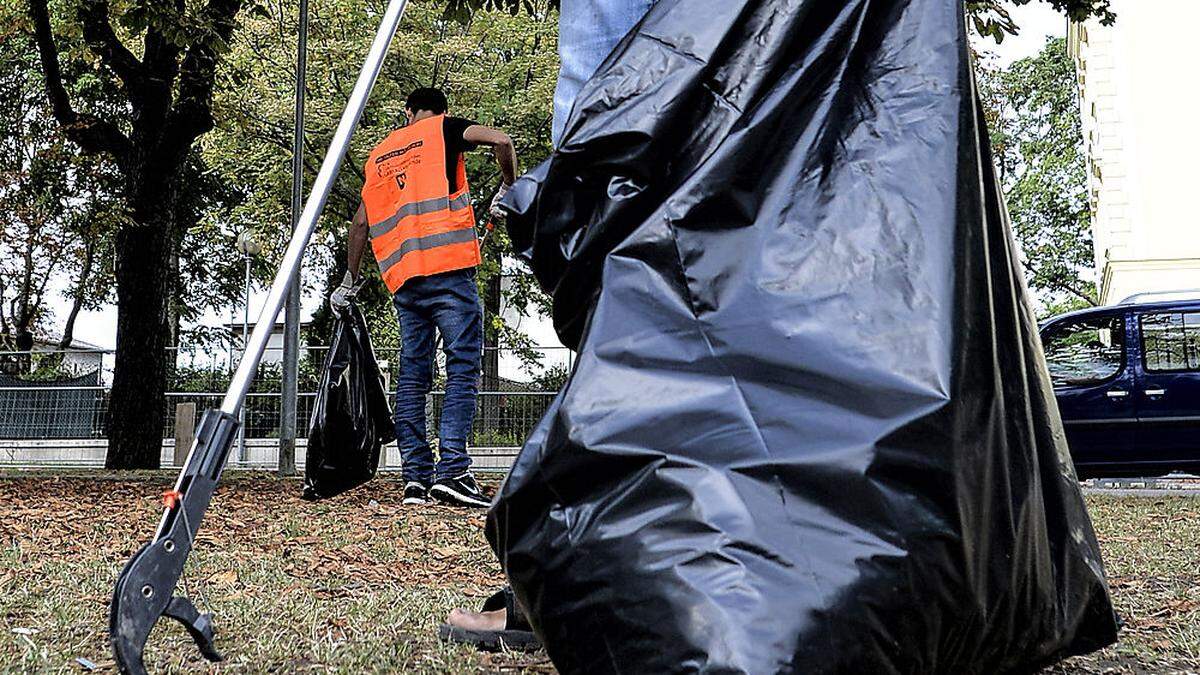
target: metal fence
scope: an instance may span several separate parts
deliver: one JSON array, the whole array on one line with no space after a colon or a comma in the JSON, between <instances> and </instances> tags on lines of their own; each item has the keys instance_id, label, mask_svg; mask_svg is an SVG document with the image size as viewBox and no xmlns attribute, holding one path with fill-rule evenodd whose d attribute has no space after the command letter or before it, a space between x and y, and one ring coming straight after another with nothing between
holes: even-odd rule
<instances>
[{"instance_id":1,"label":"metal fence","mask_svg":"<svg viewBox=\"0 0 1200 675\"><path fill-rule=\"evenodd\" d=\"M103 459L106 417L112 378L113 352L105 350L48 350L37 352L0 352L0 465L99 464ZM471 444L473 451L487 455L493 468L504 468L547 409L572 364L573 353L561 347L499 347L486 349ZM238 353L173 350L166 355L171 368L164 412L164 464L170 464L178 413L181 403L193 403L197 416L205 409L219 407ZM239 453L233 464L271 465L281 423L280 349L270 348L245 404L245 430L251 451ZM302 347L297 419L299 461L302 457L327 347ZM426 398L427 427L432 438L437 432L444 395L442 359L439 353L433 392ZM397 376L399 350L383 349L375 351L389 389Z\"/></svg>"}]
</instances>

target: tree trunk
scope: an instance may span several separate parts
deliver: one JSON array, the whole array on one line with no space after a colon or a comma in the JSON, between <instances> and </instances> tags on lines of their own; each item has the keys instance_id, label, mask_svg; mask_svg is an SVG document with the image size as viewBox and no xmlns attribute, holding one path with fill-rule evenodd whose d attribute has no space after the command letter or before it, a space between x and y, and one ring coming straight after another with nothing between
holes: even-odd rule
<instances>
[{"instance_id":1,"label":"tree trunk","mask_svg":"<svg viewBox=\"0 0 1200 675\"><path fill-rule=\"evenodd\" d=\"M72 305L64 327L63 333L59 345L61 349L69 349L73 341L73 334L76 321L86 297L87 286L94 263L95 251L95 244L92 240L85 245L84 259L78 281L72 295Z\"/></svg>"},{"instance_id":2,"label":"tree trunk","mask_svg":"<svg viewBox=\"0 0 1200 675\"><path fill-rule=\"evenodd\" d=\"M108 413L108 448L106 469L159 469L164 426L165 392L167 376L167 349L170 339L169 310L174 286L169 271L173 245L171 214L168 191L151 191L162 201L144 200L134 208L134 225L123 228L116 236L116 285L118 300L117 332L114 377Z\"/></svg>"},{"instance_id":3,"label":"tree trunk","mask_svg":"<svg viewBox=\"0 0 1200 675\"><path fill-rule=\"evenodd\" d=\"M145 32L140 56L129 50L111 24L109 2L75 3L85 43L127 98L130 112L128 134L117 120L75 110L64 79L47 0L28 0L28 4L50 107L64 134L85 152L112 158L125 181L124 197L134 224L122 226L115 239L118 312L116 361L107 422L109 442L107 468L159 468L162 439L167 366L166 349L170 342L169 308L177 278L168 272L175 247L181 190L194 196L196 187L181 180L190 148L198 138L213 128L211 101L221 50L229 44L243 0L209 0L201 4L175 3L179 21L143 21L141 29L132 29L135 38ZM183 30L187 35L176 34L179 27L197 26L204 30Z\"/></svg>"},{"instance_id":4,"label":"tree trunk","mask_svg":"<svg viewBox=\"0 0 1200 675\"><path fill-rule=\"evenodd\" d=\"M178 348L180 339L181 319L181 308L183 304L181 289L174 289L168 300L166 321L168 334L167 345ZM170 278L175 279L180 278L180 261L178 253L178 242L176 242L172 249L167 265ZM169 369L173 370L174 362L169 360Z\"/></svg>"}]
</instances>

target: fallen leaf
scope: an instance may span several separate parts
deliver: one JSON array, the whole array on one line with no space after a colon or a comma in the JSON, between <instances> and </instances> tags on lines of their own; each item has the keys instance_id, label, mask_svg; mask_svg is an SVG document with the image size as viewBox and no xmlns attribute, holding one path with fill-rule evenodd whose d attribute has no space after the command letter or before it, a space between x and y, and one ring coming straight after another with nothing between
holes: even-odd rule
<instances>
[{"instance_id":1,"label":"fallen leaf","mask_svg":"<svg viewBox=\"0 0 1200 675\"><path fill-rule=\"evenodd\" d=\"M238 576L236 570L231 569L223 572L216 573L207 578L207 582L226 585L234 584L238 580Z\"/></svg>"}]
</instances>

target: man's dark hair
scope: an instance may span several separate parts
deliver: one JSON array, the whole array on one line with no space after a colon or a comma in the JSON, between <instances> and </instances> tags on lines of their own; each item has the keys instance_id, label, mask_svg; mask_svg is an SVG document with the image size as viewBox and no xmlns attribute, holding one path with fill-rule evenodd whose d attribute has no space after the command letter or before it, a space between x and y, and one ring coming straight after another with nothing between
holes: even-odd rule
<instances>
[{"instance_id":1,"label":"man's dark hair","mask_svg":"<svg viewBox=\"0 0 1200 675\"><path fill-rule=\"evenodd\" d=\"M404 107L415 112L423 110L438 114L447 112L448 104L446 96L440 89L423 87L415 89L408 97Z\"/></svg>"}]
</instances>

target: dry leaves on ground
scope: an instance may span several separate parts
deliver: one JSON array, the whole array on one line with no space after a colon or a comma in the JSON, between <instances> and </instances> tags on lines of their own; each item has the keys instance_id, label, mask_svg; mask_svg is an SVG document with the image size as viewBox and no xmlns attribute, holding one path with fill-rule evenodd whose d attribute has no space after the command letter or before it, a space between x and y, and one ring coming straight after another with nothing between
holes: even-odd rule
<instances>
[{"instance_id":1,"label":"dry leaves on ground","mask_svg":"<svg viewBox=\"0 0 1200 675\"><path fill-rule=\"evenodd\" d=\"M299 484L262 475L231 475L218 492L201 530L183 585L191 596L215 613L219 646L229 659L218 667L205 664L178 626L162 626L152 637L146 656L154 672L403 672L408 673L555 672L545 654L481 654L436 642L436 626L453 606L475 606L504 580L483 535L484 514L438 506L402 507L399 483L384 479L332 500L312 503L298 499ZM113 672L106 642L107 607L113 581L127 557L151 536L161 510L160 495L174 477L163 473L148 476L112 478L101 474L67 477L25 475L0 477L0 664L17 672L80 672L88 662L100 672ZM1114 600L1126 624L1119 645L1053 667L1054 673L1200 673L1200 499L1111 497L1092 495L1089 504L1104 553Z\"/></svg>"}]
</instances>

